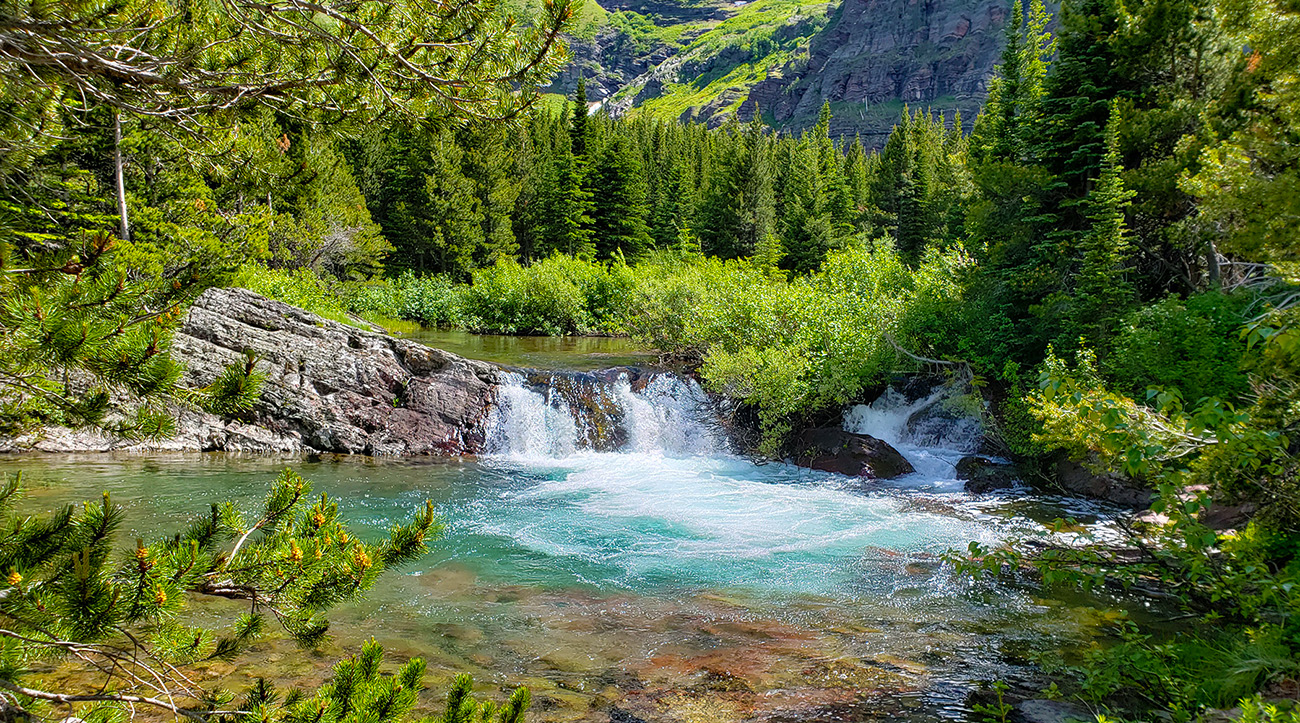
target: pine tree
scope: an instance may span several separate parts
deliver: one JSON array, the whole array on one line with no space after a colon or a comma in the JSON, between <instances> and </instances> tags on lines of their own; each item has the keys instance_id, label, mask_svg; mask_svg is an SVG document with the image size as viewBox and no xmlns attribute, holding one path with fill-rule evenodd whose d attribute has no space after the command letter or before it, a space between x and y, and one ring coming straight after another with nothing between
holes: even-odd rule
<instances>
[{"instance_id":1,"label":"pine tree","mask_svg":"<svg viewBox=\"0 0 1300 723\"><path fill-rule=\"evenodd\" d=\"M255 358L232 366L208 387L188 386L183 380L183 369L169 354L171 333L182 320L182 309L215 280L210 269L198 263L167 278L135 277L113 259L116 240L108 231L85 233L79 243L55 251L12 256L0 254L0 354L0 434L15 435L46 424L97 428L119 436L136 439L161 439L174 433L174 408L194 404L231 418L249 410L257 400L265 370L257 370Z\"/></svg>"},{"instance_id":2,"label":"pine tree","mask_svg":"<svg viewBox=\"0 0 1300 723\"><path fill-rule=\"evenodd\" d=\"M1115 320L1123 314L1132 299L1132 289L1125 277L1126 265L1131 252L1125 224L1125 213L1134 192L1125 188L1119 154L1118 130L1119 124L1118 114L1112 105L1111 119L1106 130L1106 151L1103 157L1101 174L1087 201L1087 212L1090 228L1080 241L1081 261L1075 285L1074 309L1076 324L1098 342L1111 331Z\"/></svg>"},{"instance_id":3,"label":"pine tree","mask_svg":"<svg viewBox=\"0 0 1300 723\"><path fill-rule=\"evenodd\" d=\"M615 136L600 152L588 174L591 197L591 231L597 253L602 258L609 258L617 254L628 259L637 259L649 250L651 240L646 221L648 210L643 172L631 146L622 136Z\"/></svg>"},{"instance_id":4,"label":"pine tree","mask_svg":"<svg viewBox=\"0 0 1300 723\"><path fill-rule=\"evenodd\" d=\"M785 253L783 242L774 235L769 233L764 238L756 247L754 253L750 258L751 265L776 278L784 278L784 274L779 268Z\"/></svg>"},{"instance_id":5,"label":"pine tree","mask_svg":"<svg viewBox=\"0 0 1300 723\"><path fill-rule=\"evenodd\" d=\"M214 506L181 530L114 550L126 522L125 511L105 494L100 501L37 516L13 515L22 495L22 476L0 478L0 570L6 586L0 608L5 618L7 664L0 675L7 713L17 719L35 719L56 707L68 715L92 721L148 711L201 723L252 723L269 720L324 723L396 723L410 719L423 683L426 662L418 657L407 662L392 677L381 673L382 648L372 640L356 656L337 663L331 680L313 693L294 691L282 697L265 679L258 679L238 702L227 692L198 683L205 677L196 665L215 659L235 659L268 634L271 619L301 646L318 646L329 628L323 614L337 604L361 598L383 574L420 558L442 531L431 502L375 544L357 540L340 515L338 503L327 496L313 497L310 482L287 470L276 479L262 507L249 517L229 503ZM527 689L518 689L499 710L490 702L475 701L470 695L472 680L462 674L452 686L443 723L521 723L530 700ZM194 595L253 603L247 612L218 628L195 627L183 614ZM59 660L97 685L68 693L32 681L35 667Z\"/></svg>"},{"instance_id":6,"label":"pine tree","mask_svg":"<svg viewBox=\"0 0 1300 723\"><path fill-rule=\"evenodd\" d=\"M775 217L775 202L772 179L771 156L760 115L756 112L753 119L742 129L733 124L717 141L723 146L708 173L709 184L701 205L699 224L699 238L705 253L723 258L737 258L750 255L757 246L773 229Z\"/></svg>"}]
</instances>

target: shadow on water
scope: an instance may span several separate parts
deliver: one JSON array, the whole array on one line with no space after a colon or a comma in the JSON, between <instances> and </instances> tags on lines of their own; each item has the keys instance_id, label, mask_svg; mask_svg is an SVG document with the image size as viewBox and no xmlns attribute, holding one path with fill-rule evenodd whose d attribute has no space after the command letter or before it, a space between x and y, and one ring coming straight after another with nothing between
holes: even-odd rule
<instances>
[{"instance_id":1,"label":"shadow on water","mask_svg":"<svg viewBox=\"0 0 1300 723\"><path fill-rule=\"evenodd\" d=\"M587 371L611 367L654 364L658 354L638 345L630 339L621 337L552 336L516 336L476 334L455 330L434 330L427 329L400 336L468 358L481 360L508 366L547 370Z\"/></svg>"}]
</instances>

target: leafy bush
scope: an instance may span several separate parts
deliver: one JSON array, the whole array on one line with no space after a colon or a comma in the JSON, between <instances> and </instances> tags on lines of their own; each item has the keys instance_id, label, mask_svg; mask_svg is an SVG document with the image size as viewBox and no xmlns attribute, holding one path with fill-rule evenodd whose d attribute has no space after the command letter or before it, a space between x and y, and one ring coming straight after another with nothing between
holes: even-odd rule
<instances>
[{"instance_id":1,"label":"leafy bush","mask_svg":"<svg viewBox=\"0 0 1300 723\"><path fill-rule=\"evenodd\" d=\"M464 326L476 331L512 334L532 334L557 335L620 331L618 319L626 307L633 281L632 271L619 261L608 265L557 255L527 267L505 258L493 266L475 271L472 285L463 290Z\"/></svg>"},{"instance_id":2,"label":"leafy bush","mask_svg":"<svg viewBox=\"0 0 1300 723\"><path fill-rule=\"evenodd\" d=\"M1240 367L1245 345L1238 332L1245 320L1243 310L1249 299L1244 295L1226 296L1216 291L1197 295L1185 301L1173 296L1134 312L1124 320L1108 364L1110 375L1119 389L1132 394L1142 393L1149 385L1177 389L1186 399L1193 400L1211 396L1227 399L1238 397L1248 389L1247 378Z\"/></svg>"},{"instance_id":3,"label":"leafy bush","mask_svg":"<svg viewBox=\"0 0 1300 723\"><path fill-rule=\"evenodd\" d=\"M797 418L836 409L858 398L864 388L881 380L899 358L893 343L924 348L922 332L961 298L957 275L966 262L960 251L928 254L917 271L910 270L889 246L878 249L852 248L831 254L820 274L788 281L749 261L702 259L687 263L661 259L637 267L637 287L627 315L626 328L637 337L667 352L701 361L701 373L712 389L756 407L763 430L763 451L777 453Z\"/></svg>"},{"instance_id":4,"label":"leafy bush","mask_svg":"<svg viewBox=\"0 0 1300 723\"><path fill-rule=\"evenodd\" d=\"M427 327L462 326L464 321L462 310L462 288L446 277L433 275L421 276L409 270L396 278L370 282L357 287L349 300L349 307L353 312L363 315L373 315L415 322Z\"/></svg>"},{"instance_id":5,"label":"leafy bush","mask_svg":"<svg viewBox=\"0 0 1300 723\"><path fill-rule=\"evenodd\" d=\"M259 263L253 262L243 265L235 276L232 285L250 290L262 295L303 309L329 319L357 327L357 322L349 316L343 287L331 278L319 276L309 268L287 269L271 269Z\"/></svg>"}]
</instances>

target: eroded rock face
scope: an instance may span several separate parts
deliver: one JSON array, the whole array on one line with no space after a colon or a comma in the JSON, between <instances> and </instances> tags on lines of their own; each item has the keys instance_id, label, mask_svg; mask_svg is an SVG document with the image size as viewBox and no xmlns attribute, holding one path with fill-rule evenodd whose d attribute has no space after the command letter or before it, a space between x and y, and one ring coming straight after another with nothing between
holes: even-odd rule
<instances>
[{"instance_id":1,"label":"eroded rock face","mask_svg":"<svg viewBox=\"0 0 1300 723\"><path fill-rule=\"evenodd\" d=\"M408 341L356 329L241 289L211 289L197 299L173 341L173 356L187 367L185 382L196 387L208 384L230 364L243 362L245 352L253 352L266 379L259 402L244 421L225 420L207 413L185 410L178 417L179 434L169 441L133 445L88 432L48 429L39 437L8 442L8 448L59 451L125 449L278 452L312 451L378 455L458 454L479 452L483 443L482 423L500 377L499 368Z\"/></svg>"},{"instance_id":2,"label":"eroded rock face","mask_svg":"<svg viewBox=\"0 0 1300 723\"><path fill-rule=\"evenodd\" d=\"M809 429L802 433L796 443L795 462L801 466L819 470L872 479L891 479L916 471L906 458L889 444L872 436L848 432L836 427Z\"/></svg>"},{"instance_id":3,"label":"eroded rock face","mask_svg":"<svg viewBox=\"0 0 1300 723\"><path fill-rule=\"evenodd\" d=\"M867 147L881 147L898 117L900 104L907 103L914 109L929 107L951 119L953 110L961 110L968 128L982 103L1004 44L1003 30L1008 12L1007 4L982 0L946 0L942 2L910 2L906 0L846 0L832 22L812 39L808 56L796 59L755 86L740 111L742 120L749 117L755 104L782 126L810 127L824 101L854 109L836 113L830 130L833 136L860 134Z\"/></svg>"}]
</instances>

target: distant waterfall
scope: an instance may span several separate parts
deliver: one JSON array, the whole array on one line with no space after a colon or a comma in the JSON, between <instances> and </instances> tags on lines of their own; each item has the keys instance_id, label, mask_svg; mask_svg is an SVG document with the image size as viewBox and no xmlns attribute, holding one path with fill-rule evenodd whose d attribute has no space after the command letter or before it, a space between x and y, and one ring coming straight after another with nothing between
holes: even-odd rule
<instances>
[{"instance_id":1,"label":"distant waterfall","mask_svg":"<svg viewBox=\"0 0 1300 723\"><path fill-rule=\"evenodd\" d=\"M486 451L492 455L527 457L565 457L581 451L620 451L685 456L715 453L725 448L713 403L696 381L668 372L640 373L623 369L597 373L534 374L508 373L486 426Z\"/></svg>"}]
</instances>

